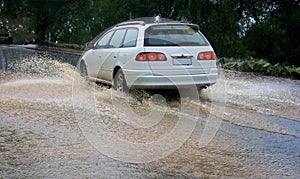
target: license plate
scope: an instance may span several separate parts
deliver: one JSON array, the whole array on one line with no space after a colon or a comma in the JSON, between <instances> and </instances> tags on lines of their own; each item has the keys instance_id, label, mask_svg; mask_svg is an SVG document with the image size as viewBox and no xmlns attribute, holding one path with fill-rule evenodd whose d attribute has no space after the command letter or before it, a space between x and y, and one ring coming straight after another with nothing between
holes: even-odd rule
<instances>
[{"instance_id":1,"label":"license plate","mask_svg":"<svg viewBox=\"0 0 300 179\"><path fill-rule=\"evenodd\" d=\"M175 58L177 59L173 59L173 65L191 65L192 64L192 60L189 58Z\"/></svg>"}]
</instances>

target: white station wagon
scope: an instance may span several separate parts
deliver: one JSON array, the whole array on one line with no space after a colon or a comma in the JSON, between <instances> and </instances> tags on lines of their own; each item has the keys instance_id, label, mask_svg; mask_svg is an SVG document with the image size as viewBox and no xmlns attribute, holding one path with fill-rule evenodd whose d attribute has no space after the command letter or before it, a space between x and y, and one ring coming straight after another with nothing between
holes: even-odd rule
<instances>
[{"instance_id":1,"label":"white station wagon","mask_svg":"<svg viewBox=\"0 0 300 179\"><path fill-rule=\"evenodd\" d=\"M167 89L196 86L200 89L216 83L218 74L216 63L216 55L212 47L204 36L199 30L198 25L178 22L157 17L153 18L137 19L120 23L98 35L94 40L88 43L86 52L82 56L78 64L82 76L86 76L91 80L111 85L118 91L127 91L130 89Z\"/></svg>"}]
</instances>

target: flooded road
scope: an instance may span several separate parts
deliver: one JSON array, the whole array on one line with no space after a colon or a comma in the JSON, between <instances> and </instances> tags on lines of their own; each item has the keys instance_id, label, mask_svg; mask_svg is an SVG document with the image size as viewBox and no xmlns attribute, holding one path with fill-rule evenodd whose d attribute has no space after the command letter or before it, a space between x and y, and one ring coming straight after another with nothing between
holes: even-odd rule
<instances>
[{"instance_id":1,"label":"flooded road","mask_svg":"<svg viewBox=\"0 0 300 179\"><path fill-rule=\"evenodd\" d=\"M300 117L300 81L226 71L221 71L222 76L217 84L201 92L199 101L183 96L175 99L165 100L160 94L155 97L138 100L129 96L119 96L107 87L88 83L81 78L76 71L74 66L62 62L67 61L67 57L44 53L17 47L5 47L2 51L7 61L7 72L0 71L0 178L154 178L198 178L207 177L211 178L228 177L243 178L247 177L258 178L297 178L300 174ZM193 129L189 131L184 131L170 140L154 145L177 128L178 124ZM107 134L113 134L121 140L117 144L111 137L106 141ZM139 146L134 156L131 155L132 146ZM206 144L202 139L206 137L213 136ZM131 146L121 145L123 141L128 142ZM143 161L138 157L133 160L135 156L142 156ZM157 118L146 118L153 115ZM149 155L156 152L158 155ZM163 153L170 150L174 152Z\"/></svg>"}]
</instances>

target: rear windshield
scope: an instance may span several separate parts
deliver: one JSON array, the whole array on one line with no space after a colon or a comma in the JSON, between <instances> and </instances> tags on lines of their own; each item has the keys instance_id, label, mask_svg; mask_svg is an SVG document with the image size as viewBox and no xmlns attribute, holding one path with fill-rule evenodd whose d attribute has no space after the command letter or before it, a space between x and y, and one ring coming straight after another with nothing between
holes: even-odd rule
<instances>
[{"instance_id":1,"label":"rear windshield","mask_svg":"<svg viewBox=\"0 0 300 179\"><path fill-rule=\"evenodd\" d=\"M157 26L152 26L145 30L144 46L203 46L208 45L208 43L205 39L202 34L196 31L192 28L188 26L180 25L155 25Z\"/></svg>"}]
</instances>

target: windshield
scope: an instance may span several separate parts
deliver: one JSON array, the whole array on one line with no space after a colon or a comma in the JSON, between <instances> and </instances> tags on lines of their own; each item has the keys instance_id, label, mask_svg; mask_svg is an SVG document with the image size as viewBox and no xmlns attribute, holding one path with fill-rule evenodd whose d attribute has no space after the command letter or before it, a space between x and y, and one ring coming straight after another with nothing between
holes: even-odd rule
<instances>
[{"instance_id":1,"label":"windshield","mask_svg":"<svg viewBox=\"0 0 300 179\"><path fill-rule=\"evenodd\" d=\"M196 31L192 28L188 26L184 25L159 25L155 26L152 26L147 29L146 28L145 34L144 45L147 46L203 46L208 45L208 43L201 33L200 33Z\"/></svg>"}]
</instances>

